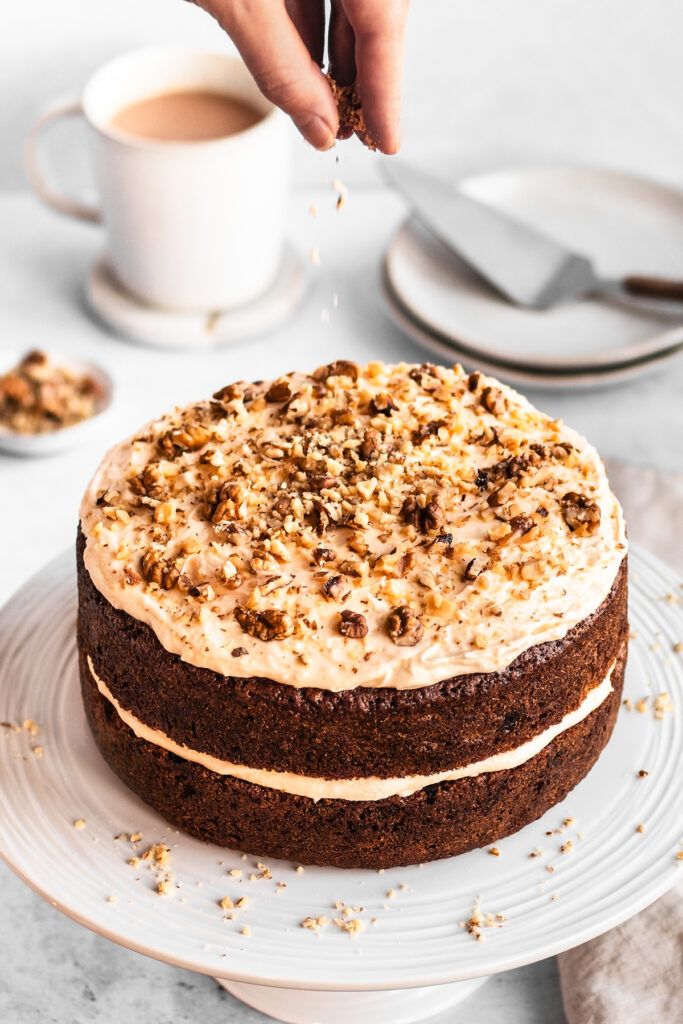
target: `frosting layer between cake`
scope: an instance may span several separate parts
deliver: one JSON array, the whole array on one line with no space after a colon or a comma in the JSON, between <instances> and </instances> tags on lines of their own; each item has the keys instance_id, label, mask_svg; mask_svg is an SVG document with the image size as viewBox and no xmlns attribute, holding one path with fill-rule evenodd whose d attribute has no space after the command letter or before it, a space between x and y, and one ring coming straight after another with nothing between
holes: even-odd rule
<instances>
[{"instance_id":1,"label":"frosting layer between cake","mask_svg":"<svg viewBox=\"0 0 683 1024\"><path fill-rule=\"evenodd\" d=\"M599 607L609 592L625 553L624 523L597 452L575 432L535 410L523 397L492 379L455 368L367 365L338 362L309 375L293 374L272 383L230 385L210 400L167 415L110 451L91 482L81 507L86 567L95 585L111 605L150 625L164 649L194 665L234 677L262 677L288 685L340 691L360 687L419 688L456 675L500 671L531 646L562 637Z\"/></svg>"},{"instance_id":2,"label":"frosting layer between cake","mask_svg":"<svg viewBox=\"0 0 683 1024\"><path fill-rule=\"evenodd\" d=\"M581 704L543 732L516 748L493 755L483 760L430 775L416 775L400 778L327 779L288 772L281 772L234 764L178 743L161 731L147 726L119 703L95 669L91 656L87 655L88 667L100 693L115 709L120 718L137 737L220 775L226 775L270 789L309 798L315 801L326 799L357 801L381 800L394 796L407 797L431 785L516 768L535 756L562 733L581 722L604 702L613 690L611 679L616 660L604 679L589 690Z\"/></svg>"}]
</instances>

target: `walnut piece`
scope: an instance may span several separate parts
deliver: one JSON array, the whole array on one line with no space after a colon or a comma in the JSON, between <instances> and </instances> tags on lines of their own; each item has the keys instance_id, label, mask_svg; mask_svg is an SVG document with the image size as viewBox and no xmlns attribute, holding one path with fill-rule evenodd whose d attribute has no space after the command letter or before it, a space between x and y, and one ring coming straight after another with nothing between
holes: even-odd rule
<instances>
[{"instance_id":1,"label":"walnut piece","mask_svg":"<svg viewBox=\"0 0 683 1024\"><path fill-rule=\"evenodd\" d=\"M491 414L497 416L501 415L507 409L507 403L501 391L495 388L489 386L482 389L480 400L482 406Z\"/></svg>"},{"instance_id":2,"label":"walnut piece","mask_svg":"<svg viewBox=\"0 0 683 1024\"><path fill-rule=\"evenodd\" d=\"M466 581L471 582L478 578L478 576L488 569L488 562L484 559L480 557L475 557L468 562L463 573L463 579Z\"/></svg>"},{"instance_id":3,"label":"walnut piece","mask_svg":"<svg viewBox=\"0 0 683 1024\"><path fill-rule=\"evenodd\" d=\"M314 563L319 566L325 563L333 561L336 559L336 553L333 549L324 547L317 547L312 553Z\"/></svg>"},{"instance_id":4,"label":"walnut piece","mask_svg":"<svg viewBox=\"0 0 683 1024\"><path fill-rule=\"evenodd\" d=\"M211 434L207 428L199 424L186 423L183 427L171 430L162 435L159 440L159 446L161 450L169 459L173 459L179 454L186 451L194 452L200 449L210 440Z\"/></svg>"},{"instance_id":5,"label":"walnut piece","mask_svg":"<svg viewBox=\"0 0 683 1024\"><path fill-rule=\"evenodd\" d=\"M370 428L364 431L363 438L359 450L360 455L365 461L369 461L381 451L381 436L377 430Z\"/></svg>"},{"instance_id":6,"label":"walnut piece","mask_svg":"<svg viewBox=\"0 0 683 1024\"><path fill-rule=\"evenodd\" d=\"M413 613L408 606L403 605L392 609L386 621L387 631L393 642L398 646L416 646L424 636L424 627L418 616Z\"/></svg>"},{"instance_id":7,"label":"walnut piece","mask_svg":"<svg viewBox=\"0 0 683 1024\"><path fill-rule=\"evenodd\" d=\"M595 534L599 527L601 516L600 508L596 502L581 494L574 492L567 492L561 499L562 514L570 531L577 533L580 537Z\"/></svg>"},{"instance_id":8,"label":"walnut piece","mask_svg":"<svg viewBox=\"0 0 683 1024\"><path fill-rule=\"evenodd\" d=\"M339 624L339 631L344 637L355 639L361 639L367 636L368 632L368 626L364 615L350 610L344 610L341 614Z\"/></svg>"},{"instance_id":9,"label":"walnut piece","mask_svg":"<svg viewBox=\"0 0 683 1024\"><path fill-rule=\"evenodd\" d=\"M272 383L266 393L265 398L267 402L276 403L287 402L292 396L291 384L285 378Z\"/></svg>"},{"instance_id":10,"label":"walnut piece","mask_svg":"<svg viewBox=\"0 0 683 1024\"><path fill-rule=\"evenodd\" d=\"M161 553L154 549L148 549L141 558L140 564L143 577L149 582L156 583L161 589L170 590L178 583L180 572L173 563L163 557Z\"/></svg>"},{"instance_id":11,"label":"walnut piece","mask_svg":"<svg viewBox=\"0 0 683 1024\"><path fill-rule=\"evenodd\" d=\"M235 609L235 617L244 632L253 637L264 641L281 640L291 635L294 630L293 622L288 614L278 609L266 609L262 611L253 611L238 605Z\"/></svg>"},{"instance_id":12,"label":"walnut piece","mask_svg":"<svg viewBox=\"0 0 683 1024\"><path fill-rule=\"evenodd\" d=\"M371 399L370 404L370 410L372 415L380 415L390 416L392 412L397 410L398 407L391 395L387 392L380 392Z\"/></svg>"},{"instance_id":13,"label":"walnut piece","mask_svg":"<svg viewBox=\"0 0 683 1024\"><path fill-rule=\"evenodd\" d=\"M315 370L313 376L315 380L321 381L326 380L330 377L334 377L341 376L348 377L355 382L359 376L359 369L358 365L350 361L344 360L338 360L332 363L322 366Z\"/></svg>"},{"instance_id":14,"label":"walnut piece","mask_svg":"<svg viewBox=\"0 0 683 1024\"><path fill-rule=\"evenodd\" d=\"M422 506L417 497L409 495L404 501L400 513L402 521L424 533L433 532L439 529L444 520L444 516L439 495L434 495Z\"/></svg>"},{"instance_id":15,"label":"walnut piece","mask_svg":"<svg viewBox=\"0 0 683 1024\"><path fill-rule=\"evenodd\" d=\"M338 600L345 590L345 584L341 575L331 575L324 583L321 589L322 594L327 598L334 600Z\"/></svg>"}]
</instances>

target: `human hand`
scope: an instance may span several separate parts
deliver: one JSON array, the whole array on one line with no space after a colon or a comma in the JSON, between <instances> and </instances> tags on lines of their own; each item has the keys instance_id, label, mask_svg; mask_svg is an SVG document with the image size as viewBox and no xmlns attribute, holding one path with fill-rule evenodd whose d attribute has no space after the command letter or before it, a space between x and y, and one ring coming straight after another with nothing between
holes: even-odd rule
<instances>
[{"instance_id":1,"label":"human hand","mask_svg":"<svg viewBox=\"0 0 683 1024\"><path fill-rule=\"evenodd\" d=\"M324 0L194 0L215 18L232 39L264 95L288 114L310 144L324 151L332 146L339 130L339 114L330 84L321 70L326 32ZM328 39L331 78L340 86L355 84L361 103L368 137L384 154L398 151L403 46L408 0L332 0Z\"/></svg>"}]
</instances>

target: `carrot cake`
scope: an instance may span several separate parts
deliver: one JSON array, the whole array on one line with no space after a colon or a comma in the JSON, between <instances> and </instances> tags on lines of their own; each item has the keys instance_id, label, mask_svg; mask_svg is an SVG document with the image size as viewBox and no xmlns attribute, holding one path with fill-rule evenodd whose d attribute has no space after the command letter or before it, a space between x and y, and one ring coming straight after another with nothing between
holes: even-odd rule
<instances>
[{"instance_id":1,"label":"carrot cake","mask_svg":"<svg viewBox=\"0 0 683 1024\"><path fill-rule=\"evenodd\" d=\"M494 379L453 367L338 361L308 373L293 373L273 381L227 384L212 397L155 420L107 453L82 499L78 545L80 674L87 717L101 753L126 784L171 823L204 840L257 854L341 867L384 867L445 857L494 842L534 820L563 798L589 771L611 735L619 703L627 650L627 582L625 526L598 454L582 437Z\"/></svg>"}]
</instances>

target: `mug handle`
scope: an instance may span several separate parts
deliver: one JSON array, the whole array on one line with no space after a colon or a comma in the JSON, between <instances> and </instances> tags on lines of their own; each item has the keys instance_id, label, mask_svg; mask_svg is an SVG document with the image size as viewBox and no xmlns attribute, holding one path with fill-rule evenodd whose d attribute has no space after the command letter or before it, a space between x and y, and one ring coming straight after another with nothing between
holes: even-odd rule
<instances>
[{"instance_id":1,"label":"mug handle","mask_svg":"<svg viewBox=\"0 0 683 1024\"><path fill-rule=\"evenodd\" d=\"M25 146L25 167L30 184L40 199L58 212L89 222L98 223L102 222L102 214L99 208L63 194L59 192L51 186L43 170L39 156L39 143L42 132L50 123L64 117L83 116L83 108L80 100L64 100L56 102L41 114L34 123L27 138Z\"/></svg>"}]
</instances>

